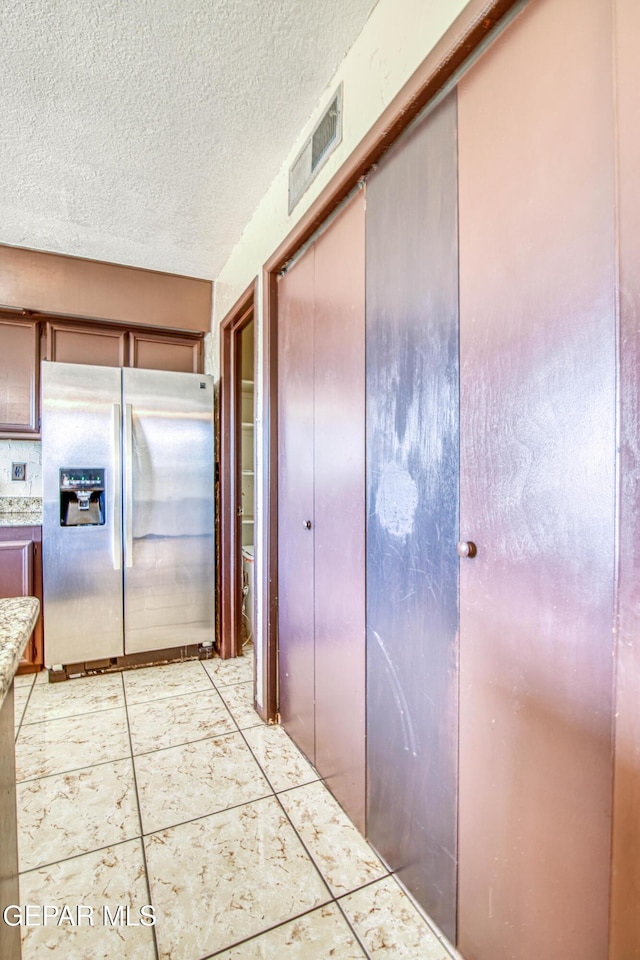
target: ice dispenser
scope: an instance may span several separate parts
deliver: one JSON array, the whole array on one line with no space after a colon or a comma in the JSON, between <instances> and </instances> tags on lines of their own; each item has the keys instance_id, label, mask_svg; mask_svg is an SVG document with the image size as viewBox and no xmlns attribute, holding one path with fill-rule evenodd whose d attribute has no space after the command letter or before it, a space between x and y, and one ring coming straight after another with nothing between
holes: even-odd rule
<instances>
[{"instance_id":1,"label":"ice dispenser","mask_svg":"<svg viewBox=\"0 0 640 960\"><path fill-rule=\"evenodd\" d=\"M105 473L104 468L63 468L59 470L60 526L101 525L105 524L105 490L104 483Z\"/></svg>"}]
</instances>

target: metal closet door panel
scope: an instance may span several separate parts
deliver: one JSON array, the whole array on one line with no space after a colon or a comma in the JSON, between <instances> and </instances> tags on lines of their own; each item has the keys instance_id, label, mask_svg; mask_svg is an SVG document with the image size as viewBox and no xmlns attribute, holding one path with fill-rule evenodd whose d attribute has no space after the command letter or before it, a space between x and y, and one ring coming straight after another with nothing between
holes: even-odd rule
<instances>
[{"instance_id":1,"label":"metal closet door panel","mask_svg":"<svg viewBox=\"0 0 640 960\"><path fill-rule=\"evenodd\" d=\"M544 0L530 4L459 83L459 139L461 406L461 537L477 543L477 557L460 561L460 726L459 949L468 960L603 960L607 955L612 772L612 657L615 467L615 407L614 196L610 0Z\"/></svg>"},{"instance_id":2,"label":"metal closet door panel","mask_svg":"<svg viewBox=\"0 0 640 960\"><path fill-rule=\"evenodd\" d=\"M362 189L316 242L315 246L314 501L315 527L315 631L316 766L328 786L363 833L365 828L365 333L365 201Z\"/></svg>"},{"instance_id":3,"label":"metal closet door panel","mask_svg":"<svg viewBox=\"0 0 640 960\"><path fill-rule=\"evenodd\" d=\"M46 621L45 662L48 666L121 656L123 652L123 625L120 446L121 400L121 370L115 368L48 362L41 364L43 497L43 617ZM61 468L104 468L105 506L105 524L93 526L61 526L59 492Z\"/></svg>"},{"instance_id":4,"label":"metal closet door panel","mask_svg":"<svg viewBox=\"0 0 640 960\"><path fill-rule=\"evenodd\" d=\"M458 561L455 549L458 529L458 273L457 236L456 101L454 92L393 149L368 181L366 237L367 433L367 823L369 839L451 940L455 937L456 905Z\"/></svg>"},{"instance_id":5,"label":"metal closet door panel","mask_svg":"<svg viewBox=\"0 0 640 960\"><path fill-rule=\"evenodd\" d=\"M314 251L312 247L278 282L278 632L279 654L279 709L283 725L291 737L310 760L315 763L314 588L314 519L313 496L314 468L313 428L314 324Z\"/></svg>"},{"instance_id":6,"label":"metal closet door panel","mask_svg":"<svg viewBox=\"0 0 640 960\"><path fill-rule=\"evenodd\" d=\"M204 375L127 368L123 370L124 458L125 651L131 653L209 642L214 639L214 575L213 379Z\"/></svg>"},{"instance_id":7,"label":"metal closet door panel","mask_svg":"<svg viewBox=\"0 0 640 960\"><path fill-rule=\"evenodd\" d=\"M636 0L619 0L615 3L617 87L618 210L620 265L620 475L620 536L615 753L614 829L613 834L610 960L640 960L640 911L637 906L640 887L640 682L640 550L640 513L638 497L638 479L640 475L640 273L640 130L637 123L640 112L640 64L636 40L640 34L640 6Z\"/></svg>"}]
</instances>

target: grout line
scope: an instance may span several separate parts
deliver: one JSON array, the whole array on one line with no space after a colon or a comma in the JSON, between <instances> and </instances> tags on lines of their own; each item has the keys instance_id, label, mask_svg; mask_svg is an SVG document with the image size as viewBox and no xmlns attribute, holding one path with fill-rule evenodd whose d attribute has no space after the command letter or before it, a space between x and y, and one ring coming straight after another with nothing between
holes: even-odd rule
<instances>
[{"instance_id":1,"label":"grout line","mask_svg":"<svg viewBox=\"0 0 640 960\"><path fill-rule=\"evenodd\" d=\"M272 925L257 933L234 942L221 948L213 953L207 955L201 960L210 960L228 951L258 939L267 934L288 924L299 920L321 909L326 906L331 905L331 901L318 904L281 922Z\"/></svg>"},{"instance_id":2,"label":"grout line","mask_svg":"<svg viewBox=\"0 0 640 960\"><path fill-rule=\"evenodd\" d=\"M113 710L122 710L124 707L124 702L118 705L107 707L98 707L81 711L77 713L57 715L43 718L43 719L24 722L24 726L34 727L44 723L49 723L61 720L69 720L101 713L106 713Z\"/></svg>"},{"instance_id":3,"label":"grout line","mask_svg":"<svg viewBox=\"0 0 640 960\"><path fill-rule=\"evenodd\" d=\"M133 707L147 705L151 703L158 703L170 699L174 699L181 696L196 696L201 693L209 692L209 688L204 686L191 690L183 690L179 692L173 692L162 696L152 697L145 699L128 701L128 706Z\"/></svg>"},{"instance_id":4,"label":"grout line","mask_svg":"<svg viewBox=\"0 0 640 960\"><path fill-rule=\"evenodd\" d=\"M139 820L139 824L141 836L139 841L141 850L144 869L148 901L148 905L153 905L151 895L151 890L145 845L144 842L142 813L138 788L136 771L133 753L133 745L131 735L131 730L129 720L126 687L123 674L121 674L128 736L129 740L131 765L133 774L133 781ZM156 960L159 960L159 947L155 923L152 928L155 956Z\"/></svg>"},{"instance_id":5,"label":"grout line","mask_svg":"<svg viewBox=\"0 0 640 960\"><path fill-rule=\"evenodd\" d=\"M34 678L30 685L25 684L15 688L15 681L14 684L14 715L15 713L15 702L16 690L28 687L29 691L27 696L25 699L20 720L15 730L14 744L16 742L20 731L24 723L24 719L35 685L37 674L33 674Z\"/></svg>"},{"instance_id":6,"label":"grout line","mask_svg":"<svg viewBox=\"0 0 640 960\"><path fill-rule=\"evenodd\" d=\"M211 953L206 955L206 959L216 957L225 952L245 943L250 942L280 927L313 913L330 904L335 903L342 917L361 948L365 957L371 960L369 953L357 932L349 920L340 902L352 894L380 882L393 874L389 871L384 876L373 879L352 890L340 894L334 895L318 864L289 816L280 799L279 794L287 793L318 782L325 783L313 766L309 764L317 779L285 788L277 792L246 736L245 731L266 726L260 720L252 727L240 728L224 698L214 681L205 670L212 685L219 695L233 723L239 729L208 737L204 737L197 741L188 741L174 746L186 746L190 743L202 742L204 740L230 736L235 733L239 733L272 792L264 796L255 798L196 817L152 831L146 835L143 831L143 824L135 765L135 756L148 756L159 751L149 751L143 754L133 755L133 743L129 718L129 706L126 693L126 687L123 674L121 674L130 750L130 756L108 760L75 769L80 770L115 762L126 759L130 759L132 767L140 827L140 835L105 845L95 849L100 850L138 840L141 846L149 902L151 902L151 890L145 844L145 839L187 824L210 818L226 812L274 798L314 868L321 881L322 887L326 890L327 899L322 902L280 922L272 925L252 935L225 946ZM96 850L91 850L55 861L50 864L43 864L21 872L26 873L52 866L56 863L60 863L96 852ZM29 783L37 780L69 773L76 771L64 771L22 781L19 783ZM155 925L153 931L156 960L159 958L159 949ZM93 712L108 712L108 710L97 710ZM163 700L172 699L169 697L157 698ZM202 691L191 691L184 695L191 693L197 693ZM143 701L140 703L159 702L155 701ZM161 748L161 750L172 749L169 747ZM27 707L29 698L25 704L25 712ZM294 747L300 752L296 745L291 741ZM419 915L424 919L422 913L418 910ZM388 869L387 865L383 861L383 866ZM235 686L235 684L229 684L225 686ZM36 685L32 683L31 690ZM409 898L414 906L413 899ZM442 945L448 947L448 943Z\"/></svg>"},{"instance_id":7,"label":"grout line","mask_svg":"<svg viewBox=\"0 0 640 960\"><path fill-rule=\"evenodd\" d=\"M340 901L343 898L337 898L335 902L339 911L363 952L367 960L371 960L371 956L364 942L353 924L346 913ZM373 883L381 882L377 880L363 886L369 886ZM342 896L347 896L350 894L345 894ZM363 889L364 888L358 888L358 890Z\"/></svg>"},{"instance_id":8,"label":"grout line","mask_svg":"<svg viewBox=\"0 0 640 960\"><path fill-rule=\"evenodd\" d=\"M227 737L233 736L239 733L238 729L224 730L219 733L214 733L191 740L185 740L175 744L171 744L167 746L157 747L151 750L146 750L132 754L136 758L149 756L158 753L164 752L171 749L177 749L188 746L192 744L201 743L210 740L218 740Z\"/></svg>"},{"instance_id":9,"label":"grout line","mask_svg":"<svg viewBox=\"0 0 640 960\"><path fill-rule=\"evenodd\" d=\"M142 835L139 833L121 840L116 840L107 844L62 857L55 860L24 869L19 870L20 876L35 872L44 869L48 869L54 866L74 860L129 843L142 840Z\"/></svg>"},{"instance_id":10,"label":"grout line","mask_svg":"<svg viewBox=\"0 0 640 960\"><path fill-rule=\"evenodd\" d=\"M16 785L20 785L33 782L55 776L59 776L79 772L83 770L89 769L132 758L130 754L126 754L123 756L111 757L105 760L102 760L92 764L86 764L82 766L73 768L54 771L52 773L42 774L38 776L18 780L16 778Z\"/></svg>"},{"instance_id":11,"label":"grout line","mask_svg":"<svg viewBox=\"0 0 640 960\"><path fill-rule=\"evenodd\" d=\"M305 842L295 826L280 799L279 795L275 794L275 798L283 812L284 815L291 826L300 843L301 843L304 849L329 893L331 901L335 903L336 899L335 896L327 880L324 876L319 866L316 862Z\"/></svg>"},{"instance_id":12,"label":"grout line","mask_svg":"<svg viewBox=\"0 0 640 960\"><path fill-rule=\"evenodd\" d=\"M362 884L362 885L354 889L338 895L336 897L336 902L339 902L354 894L387 880L393 877L393 874L385 873L383 876L375 878Z\"/></svg>"},{"instance_id":13,"label":"grout line","mask_svg":"<svg viewBox=\"0 0 640 960\"><path fill-rule=\"evenodd\" d=\"M142 837L147 838L180 827L216 816L233 810L237 810L255 803L275 798L275 794L268 793L261 796L242 801L239 803L217 809L177 823L155 829L148 832L142 832Z\"/></svg>"}]
</instances>

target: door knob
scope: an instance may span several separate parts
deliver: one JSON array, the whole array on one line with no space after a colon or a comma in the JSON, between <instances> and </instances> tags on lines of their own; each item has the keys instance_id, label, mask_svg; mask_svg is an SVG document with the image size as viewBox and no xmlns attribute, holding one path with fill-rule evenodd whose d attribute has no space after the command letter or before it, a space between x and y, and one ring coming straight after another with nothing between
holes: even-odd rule
<instances>
[{"instance_id":1,"label":"door knob","mask_svg":"<svg viewBox=\"0 0 640 960\"><path fill-rule=\"evenodd\" d=\"M477 552L477 548L475 543L471 541L458 541L457 546L457 553L460 558L472 558L476 556Z\"/></svg>"},{"instance_id":2,"label":"door knob","mask_svg":"<svg viewBox=\"0 0 640 960\"><path fill-rule=\"evenodd\" d=\"M302 522L305 529L310 530L312 525L312 524L311 520L307 520Z\"/></svg>"}]
</instances>

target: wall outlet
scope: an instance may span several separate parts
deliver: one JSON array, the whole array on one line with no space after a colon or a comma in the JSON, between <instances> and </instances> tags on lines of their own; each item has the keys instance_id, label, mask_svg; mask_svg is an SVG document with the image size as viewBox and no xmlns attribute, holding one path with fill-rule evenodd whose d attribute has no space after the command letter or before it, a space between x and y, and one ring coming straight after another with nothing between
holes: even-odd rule
<instances>
[{"instance_id":1,"label":"wall outlet","mask_svg":"<svg viewBox=\"0 0 640 960\"><path fill-rule=\"evenodd\" d=\"M12 462L11 467L11 477L12 481L26 481L26 463L18 463Z\"/></svg>"}]
</instances>

